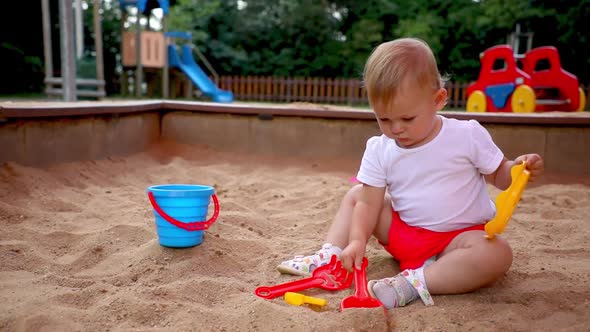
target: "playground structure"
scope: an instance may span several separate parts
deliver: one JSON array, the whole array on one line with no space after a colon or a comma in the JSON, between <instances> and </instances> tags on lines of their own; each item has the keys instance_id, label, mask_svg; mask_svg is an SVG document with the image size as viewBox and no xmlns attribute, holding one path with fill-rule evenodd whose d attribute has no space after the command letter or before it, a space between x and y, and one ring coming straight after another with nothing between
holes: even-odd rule
<instances>
[{"instance_id":1,"label":"playground structure","mask_svg":"<svg viewBox=\"0 0 590 332\"><path fill-rule=\"evenodd\" d=\"M515 112L522 113L556 111L583 111L585 106L585 94L579 85L577 77L562 69L557 48L550 46L538 47L527 52L522 56L515 55L512 47L508 45L498 45L488 49L480 55L481 68L478 80L467 87L467 112ZM522 70L517 63L517 57L522 66Z\"/></svg>"},{"instance_id":2,"label":"playground structure","mask_svg":"<svg viewBox=\"0 0 590 332\"><path fill-rule=\"evenodd\" d=\"M489 48L480 54L481 68L478 80L467 87L467 112L516 112L520 113L558 111L583 111L586 103L586 97L583 90L579 85L577 77L564 70L561 66L558 50L552 46L545 46L532 49L533 32L522 32L518 23L515 30L507 36L507 45L499 45Z\"/></svg>"},{"instance_id":3,"label":"playground structure","mask_svg":"<svg viewBox=\"0 0 590 332\"><path fill-rule=\"evenodd\" d=\"M523 70L530 75L535 93L536 103L536 111L583 111L586 103L584 91L580 86L577 77L563 69L561 66L558 50L552 46L545 46L536 48L528 52L522 60ZM550 66L545 69L545 65Z\"/></svg>"},{"instance_id":4,"label":"playground structure","mask_svg":"<svg viewBox=\"0 0 590 332\"><path fill-rule=\"evenodd\" d=\"M161 76L160 92L163 98L168 98L170 94L170 86L176 87L176 84L170 84L170 78L178 77L169 69L178 69L187 79L188 87L186 95L190 97L193 83L204 95L209 97L215 102L233 102L232 92L219 89L216 84L205 73L196 62L193 56L193 48L190 42L192 38L189 33L175 32L167 32L166 17L169 12L169 0L119 0L122 10L121 28L122 36L122 63L123 67L122 84L122 95L126 95L128 91L128 71L132 70L134 74L134 95L139 98L143 95L143 88L144 80L149 90L156 90L153 77ZM153 31L143 31L141 21L141 15L149 15L154 8L161 8L163 12L161 32ZM134 32L125 31L125 22L127 22L127 7L134 5L137 9L136 28ZM204 56L195 49L202 62L207 66L209 71L216 77L218 76ZM176 39L186 39L181 48L181 53L177 51ZM154 70L160 72L148 79L147 74L154 74Z\"/></svg>"},{"instance_id":5,"label":"playground structure","mask_svg":"<svg viewBox=\"0 0 590 332\"><path fill-rule=\"evenodd\" d=\"M166 17L169 11L169 0L119 0L122 11L121 24L121 46L123 71L122 76L122 94L126 95L128 91L128 81L127 70L134 70L134 89L136 98L142 97L144 81L150 87L155 86L154 79L145 80L144 74L153 74L153 69L160 70L161 84L161 96L168 99L170 78L168 52L172 50L177 61L173 61L173 68L179 70L189 83L186 95L191 97L192 83L205 95L217 102L233 102L233 94L229 91L221 90L203 71L194 60L189 42L182 46L180 57L175 47L171 48L167 44L177 33L172 33L170 39L166 39ZM82 0L59 0L60 58L61 64L59 68L60 75L54 76L50 0L42 0L43 31L46 95L51 96L60 96L65 101L74 101L81 97L102 98L106 96L105 87L102 36L102 22L100 14L100 0L93 0L93 13L96 78L77 78L76 60L83 56L83 45ZM155 8L161 8L163 12L162 23L162 32L150 31L142 31L142 15L150 14ZM125 31L125 25L128 19L127 7L137 8L136 32ZM205 58L195 49L201 60L216 77L219 77ZM183 34L190 41L190 34ZM173 71L173 77L178 77Z\"/></svg>"},{"instance_id":6,"label":"playground structure","mask_svg":"<svg viewBox=\"0 0 590 332\"><path fill-rule=\"evenodd\" d=\"M100 0L93 0L93 8L94 38L96 53L95 59L96 67L96 79L85 79L77 77L76 68L76 58L82 57L83 45L82 5L80 0L59 0L60 55L61 67L60 65L61 76L54 76L51 30L50 0L42 0L43 33L44 53L46 94L50 96L61 96L64 101L75 101L79 96L100 98L105 96L105 86L104 75L101 18L99 12ZM96 87L96 90L78 89L84 87ZM74 20L74 8L76 15Z\"/></svg>"},{"instance_id":7,"label":"playground structure","mask_svg":"<svg viewBox=\"0 0 590 332\"><path fill-rule=\"evenodd\" d=\"M522 32L518 23L514 31L507 36L507 45L499 45L489 48L480 55L481 67L478 80L467 87L467 112L513 112L522 113L556 111L583 111L585 106L585 94L579 85L577 77L562 69L557 49L551 45L532 49L533 32ZM524 37L526 42L520 43ZM521 51L523 44L525 48Z\"/></svg>"},{"instance_id":8,"label":"playground structure","mask_svg":"<svg viewBox=\"0 0 590 332\"><path fill-rule=\"evenodd\" d=\"M180 47L180 55L178 52L178 47L174 41L179 38L187 41L191 41L191 35L187 33L177 32L168 32L166 35L167 39L171 41L167 45L168 63L171 68L176 68L183 72L199 89L202 93L212 98L214 102L233 102L233 92L220 89L218 87L197 64L192 54L193 49L191 44L187 42L183 43ZM213 68L200 53L197 53L209 68Z\"/></svg>"},{"instance_id":9,"label":"playground structure","mask_svg":"<svg viewBox=\"0 0 590 332\"><path fill-rule=\"evenodd\" d=\"M151 11L156 8L161 8L163 13L162 20L162 30L166 32L167 26L166 17L169 12L169 0L118 0L121 7L121 47L122 57L121 55L123 69L121 87L123 96L127 95L128 89L128 77L126 68L134 68L134 95L138 98L142 96L142 86L144 79L144 67L153 68L157 68L162 70L162 97L167 99L168 95L169 76L166 55L162 50L165 42L163 33L148 31L143 31L141 23L142 15L151 15ZM137 11L135 23L136 33L125 31L125 24L128 20L128 15L127 8L134 7Z\"/></svg>"}]
</instances>

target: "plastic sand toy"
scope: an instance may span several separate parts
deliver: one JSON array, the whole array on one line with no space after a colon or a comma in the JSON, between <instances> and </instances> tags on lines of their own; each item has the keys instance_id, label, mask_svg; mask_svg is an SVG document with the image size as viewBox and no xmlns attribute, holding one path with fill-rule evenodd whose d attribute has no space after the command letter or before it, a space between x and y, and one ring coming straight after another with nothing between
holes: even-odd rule
<instances>
[{"instance_id":1,"label":"plastic sand toy","mask_svg":"<svg viewBox=\"0 0 590 332\"><path fill-rule=\"evenodd\" d=\"M305 304L309 304L319 306L324 306L327 304L327 300L325 299L308 296L299 293L291 292L286 292L284 295L285 302L289 304L299 306Z\"/></svg>"},{"instance_id":2,"label":"plastic sand toy","mask_svg":"<svg viewBox=\"0 0 590 332\"><path fill-rule=\"evenodd\" d=\"M355 291L354 295L344 298L341 303L341 311L342 311L348 308L370 308L381 307L382 305L380 301L376 299L371 297L369 293L367 288L366 269L368 265L368 259L364 256L360 270L354 267L354 275Z\"/></svg>"},{"instance_id":3,"label":"plastic sand toy","mask_svg":"<svg viewBox=\"0 0 590 332\"><path fill-rule=\"evenodd\" d=\"M495 235L503 232L511 217L517 204L520 200L522 194L530 177L530 172L526 168L526 163L524 163L512 167L511 172L512 182L508 189L500 193L497 197L495 202L497 211L495 217L485 225L486 238L493 239Z\"/></svg>"},{"instance_id":4,"label":"plastic sand toy","mask_svg":"<svg viewBox=\"0 0 590 332\"><path fill-rule=\"evenodd\" d=\"M301 279L273 286L260 286L255 290L255 294L261 298L272 299L283 295L288 292L295 292L313 288L319 288L332 291L345 289L351 286L353 279L353 274L343 268L341 262L336 257L332 255L330 263L326 265L316 268L313 272L311 277Z\"/></svg>"}]
</instances>

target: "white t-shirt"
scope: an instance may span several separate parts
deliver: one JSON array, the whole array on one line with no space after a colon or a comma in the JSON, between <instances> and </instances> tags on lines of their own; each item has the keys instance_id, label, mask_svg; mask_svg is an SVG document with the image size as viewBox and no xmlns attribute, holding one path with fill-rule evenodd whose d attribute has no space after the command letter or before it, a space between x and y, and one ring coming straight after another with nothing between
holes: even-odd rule
<instances>
[{"instance_id":1,"label":"white t-shirt","mask_svg":"<svg viewBox=\"0 0 590 332\"><path fill-rule=\"evenodd\" d=\"M407 224L435 231L450 231L485 223L495 215L495 204L489 199L483 174L493 173L499 166L504 156L501 150L496 146L487 130L474 120L466 121L446 118L439 115L442 120L442 128L433 140L419 147L407 149L399 147L393 139L388 138L384 135L373 137L368 140L357 178L361 182L374 187L386 187L392 199L392 205Z\"/></svg>"}]
</instances>

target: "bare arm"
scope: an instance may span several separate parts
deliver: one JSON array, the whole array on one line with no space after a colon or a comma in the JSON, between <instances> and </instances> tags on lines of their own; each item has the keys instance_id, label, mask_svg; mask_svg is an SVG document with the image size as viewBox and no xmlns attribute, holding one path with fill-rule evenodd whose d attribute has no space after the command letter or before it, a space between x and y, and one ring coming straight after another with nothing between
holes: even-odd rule
<instances>
[{"instance_id":1,"label":"bare arm","mask_svg":"<svg viewBox=\"0 0 590 332\"><path fill-rule=\"evenodd\" d=\"M358 200L353 210L351 227L349 237L349 244L343 251L341 255L341 259L344 267L351 271L353 264L360 268L366 249L366 243L373 233L377 223L379 214L382 208L384 193L385 195L385 188L374 187L363 184Z\"/></svg>"},{"instance_id":2,"label":"bare arm","mask_svg":"<svg viewBox=\"0 0 590 332\"><path fill-rule=\"evenodd\" d=\"M513 162L505 158L500 164L496 171L490 174L485 176L486 181L491 184L502 190L507 189L510 185L512 180L510 171L512 166L526 162L526 167L530 174L529 181L534 181L534 179L543 173L544 167L543 159L537 154L528 154L517 157Z\"/></svg>"}]
</instances>

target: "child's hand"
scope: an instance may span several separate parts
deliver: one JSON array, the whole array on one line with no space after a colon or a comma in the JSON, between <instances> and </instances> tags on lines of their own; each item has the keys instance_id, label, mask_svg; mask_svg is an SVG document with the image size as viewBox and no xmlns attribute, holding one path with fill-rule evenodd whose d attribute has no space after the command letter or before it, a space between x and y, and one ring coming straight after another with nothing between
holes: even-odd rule
<instances>
[{"instance_id":1,"label":"child's hand","mask_svg":"<svg viewBox=\"0 0 590 332\"><path fill-rule=\"evenodd\" d=\"M544 163L542 158L537 154L527 154L518 157L514 161L515 164L521 164L523 161L526 162L526 169L530 172L530 176L529 181L534 181L534 178L542 174L544 170Z\"/></svg>"},{"instance_id":2,"label":"child's hand","mask_svg":"<svg viewBox=\"0 0 590 332\"><path fill-rule=\"evenodd\" d=\"M366 243L363 243L359 240L352 240L348 245L342 252L340 256L340 260L342 261L342 266L346 269L351 272L353 271L353 264L359 269L361 268L366 248Z\"/></svg>"}]
</instances>

